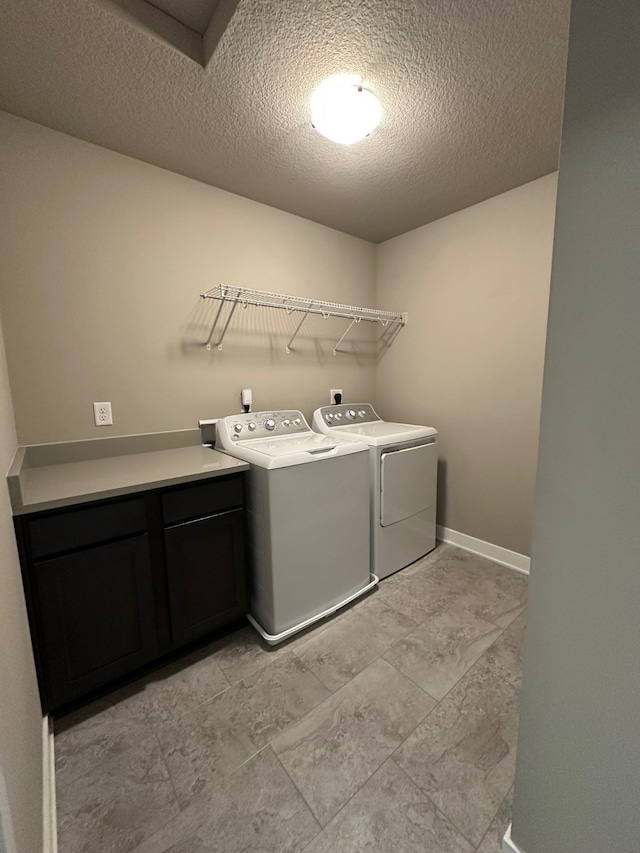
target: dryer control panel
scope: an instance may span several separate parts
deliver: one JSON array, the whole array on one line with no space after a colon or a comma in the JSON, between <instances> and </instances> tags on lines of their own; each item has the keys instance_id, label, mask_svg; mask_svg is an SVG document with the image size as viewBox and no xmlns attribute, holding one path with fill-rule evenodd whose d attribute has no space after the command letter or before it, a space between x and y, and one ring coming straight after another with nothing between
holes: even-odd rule
<instances>
[{"instance_id":1,"label":"dryer control panel","mask_svg":"<svg viewBox=\"0 0 640 853\"><path fill-rule=\"evenodd\" d=\"M350 425L376 422L381 420L371 405L367 403L361 404L347 404L333 405L322 407L319 411L323 422L329 427L339 427L343 428Z\"/></svg>"},{"instance_id":2,"label":"dryer control panel","mask_svg":"<svg viewBox=\"0 0 640 853\"><path fill-rule=\"evenodd\" d=\"M281 411L275 411L242 413L225 417L218 422L217 429L218 433L224 431L231 441L262 439L269 437L305 433L310 432L310 427L301 412L296 410L285 410Z\"/></svg>"}]
</instances>

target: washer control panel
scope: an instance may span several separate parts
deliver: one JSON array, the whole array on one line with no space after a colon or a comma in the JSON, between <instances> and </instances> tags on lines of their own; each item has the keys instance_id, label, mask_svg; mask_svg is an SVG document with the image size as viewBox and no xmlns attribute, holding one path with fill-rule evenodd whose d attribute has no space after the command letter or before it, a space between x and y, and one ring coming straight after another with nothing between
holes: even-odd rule
<instances>
[{"instance_id":1,"label":"washer control panel","mask_svg":"<svg viewBox=\"0 0 640 853\"><path fill-rule=\"evenodd\" d=\"M363 404L356 404L351 403L347 404L332 405L320 408L322 421L329 427L343 427L355 424L368 423L379 421L381 420L371 405L367 403Z\"/></svg>"},{"instance_id":2,"label":"washer control panel","mask_svg":"<svg viewBox=\"0 0 640 853\"><path fill-rule=\"evenodd\" d=\"M310 427L300 411L292 410L277 411L242 413L225 417L218 424L218 431L223 430L233 441L257 439L268 437L305 433L310 431Z\"/></svg>"}]
</instances>

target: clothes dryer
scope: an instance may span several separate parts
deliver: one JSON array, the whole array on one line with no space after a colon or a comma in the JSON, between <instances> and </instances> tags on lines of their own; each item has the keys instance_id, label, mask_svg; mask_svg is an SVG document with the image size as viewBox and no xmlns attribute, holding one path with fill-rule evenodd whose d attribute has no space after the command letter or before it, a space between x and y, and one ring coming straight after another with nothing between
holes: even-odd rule
<instances>
[{"instance_id":1,"label":"clothes dryer","mask_svg":"<svg viewBox=\"0 0 640 853\"><path fill-rule=\"evenodd\" d=\"M377 414L370 403L331 405L316 409L312 423L316 431L332 438L341 437L369 446L370 474L370 508L371 572L380 578L384 578L423 556L436 546L437 452L437 430L432 427L384 421Z\"/></svg>"}]
</instances>

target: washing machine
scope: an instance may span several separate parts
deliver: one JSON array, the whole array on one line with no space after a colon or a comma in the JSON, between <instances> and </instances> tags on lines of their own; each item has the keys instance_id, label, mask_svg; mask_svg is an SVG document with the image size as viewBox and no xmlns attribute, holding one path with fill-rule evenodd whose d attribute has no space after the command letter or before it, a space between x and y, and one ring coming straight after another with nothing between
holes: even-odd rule
<instances>
[{"instance_id":1,"label":"washing machine","mask_svg":"<svg viewBox=\"0 0 640 853\"><path fill-rule=\"evenodd\" d=\"M216 448L251 464L248 476L248 522L251 588L249 621L269 644L275 645L358 598L373 588L378 580L370 571L368 448L366 444L319 434L311 429L301 412L289 410L232 415L220 420L217 425Z\"/></svg>"},{"instance_id":2,"label":"washing machine","mask_svg":"<svg viewBox=\"0 0 640 853\"><path fill-rule=\"evenodd\" d=\"M384 421L377 414L370 403L331 405L317 409L313 416L313 427L317 432L332 438L340 437L364 443L369 447L370 485L371 572L380 578L384 578L422 557L436 546L437 452L437 430L432 427Z\"/></svg>"}]
</instances>

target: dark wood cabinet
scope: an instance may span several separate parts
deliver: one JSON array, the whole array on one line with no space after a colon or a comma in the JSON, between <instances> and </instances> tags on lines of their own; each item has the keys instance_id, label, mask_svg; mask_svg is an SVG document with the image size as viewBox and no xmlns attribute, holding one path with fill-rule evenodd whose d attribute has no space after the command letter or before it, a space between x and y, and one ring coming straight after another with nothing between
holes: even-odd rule
<instances>
[{"instance_id":1,"label":"dark wood cabinet","mask_svg":"<svg viewBox=\"0 0 640 853\"><path fill-rule=\"evenodd\" d=\"M165 529L166 563L172 635L176 644L183 644L198 638L244 614L246 604L245 575L236 568L244 563L243 519L241 510L232 510L220 514L177 524Z\"/></svg>"},{"instance_id":2,"label":"dark wood cabinet","mask_svg":"<svg viewBox=\"0 0 640 853\"><path fill-rule=\"evenodd\" d=\"M16 529L43 709L47 713L79 699L238 619L246 613L244 478L242 473L195 484L149 491L119 499L102 501L14 518Z\"/></svg>"},{"instance_id":3,"label":"dark wood cabinet","mask_svg":"<svg viewBox=\"0 0 640 853\"><path fill-rule=\"evenodd\" d=\"M40 646L52 705L61 705L142 666L157 656L157 647L153 593L147 533L36 563L32 566L35 594L39 604L42 629Z\"/></svg>"}]
</instances>

